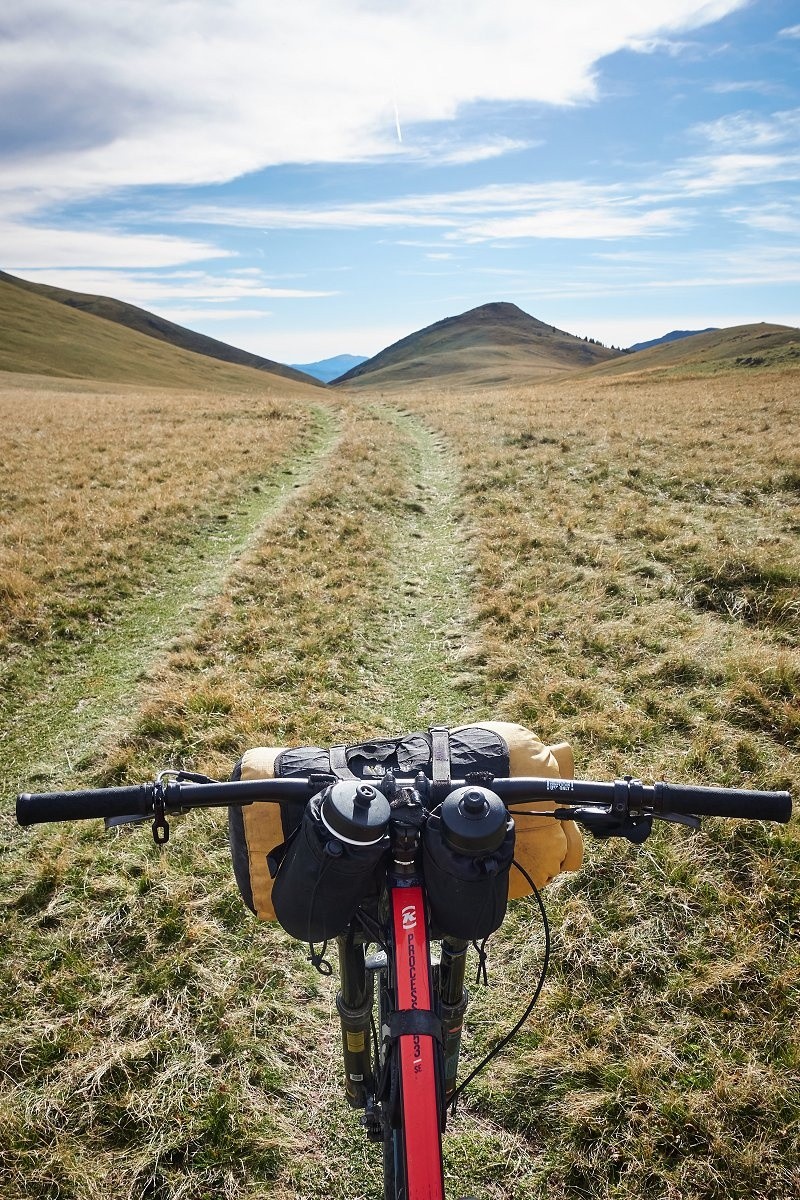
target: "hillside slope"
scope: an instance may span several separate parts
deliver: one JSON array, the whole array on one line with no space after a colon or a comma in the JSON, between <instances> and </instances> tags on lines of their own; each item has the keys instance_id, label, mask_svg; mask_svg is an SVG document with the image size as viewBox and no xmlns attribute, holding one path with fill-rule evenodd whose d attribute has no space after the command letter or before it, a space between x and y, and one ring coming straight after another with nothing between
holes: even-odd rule
<instances>
[{"instance_id":1,"label":"hillside slope","mask_svg":"<svg viewBox=\"0 0 800 1200\"><path fill-rule=\"evenodd\" d=\"M8 284L40 297L106 320L181 349L229 363L270 373L300 382L314 383L318 381L298 370L237 348L169 321L144 309L109 297L81 293L57 287L31 282L0 271L0 283Z\"/></svg>"},{"instance_id":2,"label":"hillside slope","mask_svg":"<svg viewBox=\"0 0 800 1200\"><path fill-rule=\"evenodd\" d=\"M591 374L613 375L646 372L693 370L709 371L736 368L800 365L800 329L781 325L755 323L710 331L625 355L614 361L596 366Z\"/></svg>"},{"instance_id":3,"label":"hillside slope","mask_svg":"<svg viewBox=\"0 0 800 1200\"><path fill-rule=\"evenodd\" d=\"M674 330L660 337L634 344L627 348L627 352L631 353L650 348L667 343L695 336L702 333L715 332L720 327L707 327L701 330Z\"/></svg>"},{"instance_id":4,"label":"hillside slope","mask_svg":"<svg viewBox=\"0 0 800 1200\"><path fill-rule=\"evenodd\" d=\"M296 379L217 360L167 343L113 322L53 300L0 278L0 371L166 387L227 388L238 390L269 390L273 387L306 389L315 386L315 381L298 375Z\"/></svg>"},{"instance_id":5,"label":"hillside slope","mask_svg":"<svg viewBox=\"0 0 800 1200\"><path fill-rule=\"evenodd\" d=\"M535 319L511 303L489 303L459 315L445 319L400 340L339 378L333 386L392 386L457 381L459 386L516 383L537 380L618 357L618 353L595 343L588 342Z\"/></svg>"}]
</instances>

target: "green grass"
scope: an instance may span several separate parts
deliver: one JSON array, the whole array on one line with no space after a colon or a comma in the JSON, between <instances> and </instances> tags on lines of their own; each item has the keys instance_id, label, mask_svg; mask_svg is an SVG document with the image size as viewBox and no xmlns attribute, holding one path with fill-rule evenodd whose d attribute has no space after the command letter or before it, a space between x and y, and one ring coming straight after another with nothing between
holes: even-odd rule
<instances>
[{"instance_id":1,"label":"green grass","mask_svg":"<svg viewBox=\"0 0 800 1200\"><path fill-rule=\"evenodd\" d=\"M732 373L701 382L580 381L523 390L405 393L395 409L379 397L335 395L341 441L269 519L154 665L143 661L128 720L112 748L97 747L67 778L73 783L138 781L169 761L223 775L248 745L336 741L489 715L529 721L546 740L571 739L581 776L608 778L627 769L648 778L796 789L799 628L779 605L790 602L799 565L793 377ZM6 954L0 967L0 1192L6 1200L185 1200L379 1196L379 1159L342 1098L334 982L316 976L299 945L245 913L232 882L223 818L216 813L176 819L167 850L156 851L145 828L108 836L89 825L19 831L6 802L0 824L0 905ZM800 1067L795 1029L800 977L795 945L800 851L796 819L789 828L707 821L701 834L665 827L643 847L594 842L584 869L547 889L554 939L552 971L536 1014L514 1046L469 1090L445 1140L450 1195L611 1200L784 1200L800 1188ZM463 1048L467 1066L501 1038L533 990L543 945L533 904L523 899L490 943L490 989L474 987ZM75 583L65 549L61 587Z\"/></svg>"}]
</instances>

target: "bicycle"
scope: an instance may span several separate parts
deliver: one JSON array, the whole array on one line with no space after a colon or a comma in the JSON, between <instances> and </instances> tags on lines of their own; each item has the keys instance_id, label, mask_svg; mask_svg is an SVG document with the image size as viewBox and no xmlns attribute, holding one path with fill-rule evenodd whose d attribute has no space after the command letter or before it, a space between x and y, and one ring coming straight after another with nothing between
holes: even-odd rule
<instances>
[{"instance_id":1,"label":"bicycle","mask_svg":"<svg viewBox=\"0 0 800 1200\"><path fill-rule=\"evenodd\" d=\"M384 1196L390 1200L443 1200L442 1133L464 1087L507 1045L529 1016L545 982L550 950L546 912L536 883L522 867L542 917L545 937L542 968L531 1002L511 1030L459 1085L457 1081L462 1025L469 997L464 986L467 949L474 943L483 966L485 940L504 920L515 845L516 818L579 824L597 838L623 837L639 845L650 835L655 819L699 828L701 815L788 822L792 809L791 794L656 783L650 787L629 776L612 782L580 781L560 776L494 775L480 758L461 777L451 778L450 732L437 726L428 734L429 760L423 769L404 773L394 759L379 769L364 754L347 757L343 746L328 752L328 769L282 775L217 782L199 774L165 770L149 785L18 796L17 820L23 826L52 821L105 818L107 825L150 820L156 844L169 841L169 817L197 808L228 807L233 819L251 806L274 805L294 814L290 835L270 852L275 913L286 930L310 945L311 960L322 973L331 973L325 946L336 939L340 979L337 1008L341 1024L346 1101L361 1114L366 1136L383 1147ZM441 942L439 960L432 955L431 940Z\"/></svg>"}]
</instances>

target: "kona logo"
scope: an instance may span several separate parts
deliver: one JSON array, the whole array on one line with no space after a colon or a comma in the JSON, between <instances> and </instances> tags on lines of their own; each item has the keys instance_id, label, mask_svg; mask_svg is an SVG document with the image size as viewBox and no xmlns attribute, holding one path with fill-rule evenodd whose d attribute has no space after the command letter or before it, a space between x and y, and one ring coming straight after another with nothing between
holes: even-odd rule
<instances>
[{"instance_id":1,"label":"kona logo","mask_svg":"<svg viewBox=\"0 0 800 1200\"><path fill-rule=\"evenodd\" d=\"M416 928L417 921L416 918L416 910L414 906L407 906L402 909L402 925L404 930L412 930Z\"/></svg>"}]
</instances>

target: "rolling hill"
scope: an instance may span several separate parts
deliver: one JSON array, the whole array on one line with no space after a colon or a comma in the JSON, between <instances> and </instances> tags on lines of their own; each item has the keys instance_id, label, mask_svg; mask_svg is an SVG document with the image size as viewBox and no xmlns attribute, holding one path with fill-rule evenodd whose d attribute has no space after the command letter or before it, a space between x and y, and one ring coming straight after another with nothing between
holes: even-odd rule
<instances>
[{"instance_id":1,"label":"rolling hill","mask_svg":"<svg viewBox=\"0 0 800 1200\"><path fill-rule=\"evenodd\" d=\"M618 358L620 354L596 343L583 340L533 318L511 303L490 303L438 322L400 340L337 379L334 386L390 387L452 382L462 386L472 384L484 386L532 382Z\"/></svg>"},{"instance_id":2,"label":"rolling hill","mask_svg":"<svg viewBox=\"0 0 800 1200\"><path fill-rule=\"evenodd\" d=\"M764 323L756 323L699 333L690 337L660 344L594 367L592 375L615 375L636 372L656 373L662 371L710 371L736 368L800 366L800 328Z\"/></svg>"},{"instance_id":3,"label":"rolling hill","mask_svg":"<svg viewBox=\"0 0 800 1200\"><path fill-rule=\"evenodd\" d=\"M718 327L707 327L701 330L674 330L658 338L651 339L643 342L634 344L626 349L629 353L651 348L662 344L679 340L695 336L701 333L715 332Z\"/></svg>"},{"instance_id":4,"label":"rolling hill","mask_svg":"<svg viewBox=\"0 0 800 1200\"><path fill-rule=\"evenodd\" d=\"M294 372L283 374L222 361L132 329L125 325L44 296L39 288L22 287L0 273L0 372L6 372L167 387L226 388L237 390L268 390L275 386L290 388L319 386L316 381Z\"/></svg>"},{"instance_id":5,"label":"rolling hill","mask_svg":"<svg viewBox=\"0 0 800 1200\"><path fill-rule=\"evenodd\" d=\"M42 298L114 323L177 348L224 362L261 371L308 384L319 383L316 379L289 366L266 359L178 325L144 309L109 297L92 295L28 281L0 271L0 283L12 286Z\"/></svg>"}]
</instances>

